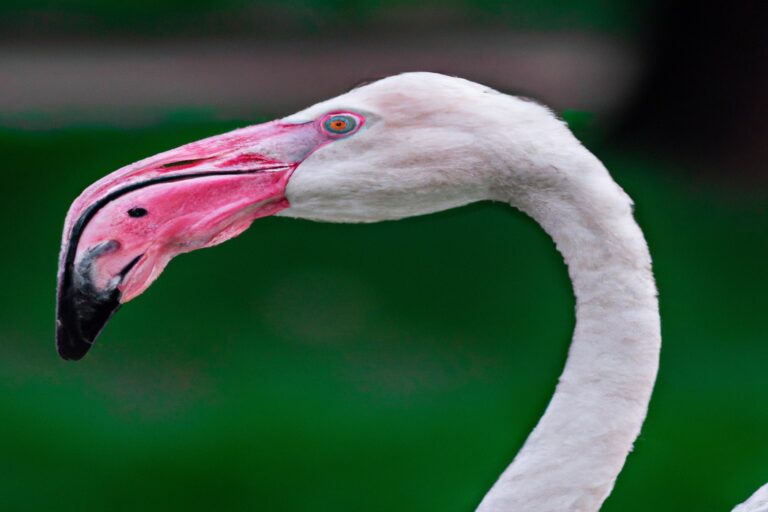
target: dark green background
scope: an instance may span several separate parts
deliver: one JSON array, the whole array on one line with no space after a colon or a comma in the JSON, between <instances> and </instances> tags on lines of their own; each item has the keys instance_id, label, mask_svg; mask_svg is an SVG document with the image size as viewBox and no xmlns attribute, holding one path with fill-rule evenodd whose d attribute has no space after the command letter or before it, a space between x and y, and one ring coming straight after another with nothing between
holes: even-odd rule
<instances>
[{"instance_id":1,"label":"dark green background","mask_svg":"<svg viewBox=\"0 0 768 512\"><path fill-rule=\"evenodd\" d=\"M333 225L277 218L260 219L246 234L220 247L179 257L147 293L125 307L114 319L86 360L75 363L58 360L53 338L55 272L62 220L71 200L87 184L121 165L183 142L230 129L233 123L167 122L150 129L119 130L99 128L0 132L3 175L0 334L2 338L0 365L0 509L5 510L266 510L468 511L473 508L522 443L545 406L563 363L573 321L573 300L564 268L549 239L528 219L503 204L479 204L426 217L371 225ZM768 478L766 362L768 358L765 296L768 210L762 193L725 200L720 190L692 186L656 160L593 146L637 203L637 216L649 239L661 295L664 341L661 374L645 427L605 511L728 510Z\"/></svg>"},{"instance_id":2,"label":"dark green background","mask_svg":"<svg viewBox=\"0 0 768 512\"><path fill-rule=\"evenodd\" d=\"M180 144L267 118L242 114L237 122L215 110L168 112L158 104L156 121L121 124L120 108L103 114L113 125L84 125L75 107L60 121L55 114L33 111L0 116L0 457L0 511L261 511L470 512L518 450L548 402L565 359L573 325L573 298L565 269L549 238L531 221L503 204L483 203L420 218L369 225L333 225L278 218L261 219L244 235L219 247L177 258L152 288L118 313L88 356L78 363L60 361L54 347L55 278L62 223L71 201L92 181L126 164ZM593 119L597 132L638 125L676 146L681 132L692 131L688 142L710 165L708 176L697 167L590 132L590 115L569 115L577 131L635 200L637 217L649 240L660 291L663 329L662 369L645 426L604 512L728 511L768 480L768 296L768 190L710 156L727 155L756 130L694 95L704 85L728 80L704 53L705 75L686 65L698 58L685 46L676 46L683 60L655 73L658 78L680 68L674 79L691 104L679 111L676 96L663 105L651 84L638 110L621 110L612 120ZM298 0L287 2L213 1L8 0L0 3L0 42L7 46L28 38L51 47L86 39L94 52L117 37L123 46L154 38L257 37L279 38L332 35L350 42L374 25L384 41L399 29L376 24L386 1ZM685 26L660 25L641 0L536 1L454 0L422 3L431 9L457 9L453 22L477 28L611 33L645 49L655 32L686 34L700 6L681 13ZM723 137L719 149L696 137L698 124ZM737 161L765 171L764 161L751 154ZM669 54L662 51L640 53L649 65ZM254 111L274 112L263 98L254 98ZM710 27L700 24L698 35L709 41ZM698 121L684 124L693 110L701 113ZM749 98L741 88L726 98ZM684 128L667 122L675 112ZM432 31L443 32L439 15Z\"/></svg>"}]
</instances>

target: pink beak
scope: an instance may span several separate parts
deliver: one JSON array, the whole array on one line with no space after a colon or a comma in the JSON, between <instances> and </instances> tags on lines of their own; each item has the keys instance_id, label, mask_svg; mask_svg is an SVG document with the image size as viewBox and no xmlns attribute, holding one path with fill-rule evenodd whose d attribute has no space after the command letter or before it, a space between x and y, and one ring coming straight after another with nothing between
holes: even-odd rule
<instances>
[{"instance_id":1,"label":"pink beak","mask_svg":"<svg viewBox=\"0 0 768 512\"><path fill-rule=\"evenodd\" d=\"M241 233L257 218L270 215L288 207L285 189L292 172L312 152L330 140L314 122L293 125L276 121L246 128L186 145L125 167L96 182L82 193L71 206L65 224L58 277L57 346L60 355L66 359L80 359L85 355L104 326L120 305L142 293L157 277L172 258L179 254L218 244Z\"/></svg>"}]
</instances>

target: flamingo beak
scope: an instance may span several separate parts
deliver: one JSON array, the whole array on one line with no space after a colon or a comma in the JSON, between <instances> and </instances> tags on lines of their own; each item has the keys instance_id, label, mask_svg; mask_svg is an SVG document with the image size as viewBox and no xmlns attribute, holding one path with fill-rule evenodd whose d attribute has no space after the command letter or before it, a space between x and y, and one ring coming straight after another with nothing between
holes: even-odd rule
<instances>
[{"instance_id":1,"label":"flamingo beak","mask_svg":"<svg viewBox=\"0 0 768 512\"><path fill-rule=\"evenodd\" d=\"M285 189L292 172L308 155L325 142L314 123L291 124L274 121L202 140L146 159L116 171L88 187L70 207L65 224L58 274L57 321L57 349L62 358L76 360L86 354L107 322L122 304L141 294L158 276L173 257L179 254L216 245L241 233L257 218L271 215L288 207Z\"/></svg>"}]
</instances>

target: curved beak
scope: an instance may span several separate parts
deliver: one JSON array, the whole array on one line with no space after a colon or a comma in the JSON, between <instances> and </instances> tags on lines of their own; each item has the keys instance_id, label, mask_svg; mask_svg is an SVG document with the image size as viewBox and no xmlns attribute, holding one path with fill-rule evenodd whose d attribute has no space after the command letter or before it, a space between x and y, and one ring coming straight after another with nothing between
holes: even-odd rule
<instances>
[{"instance_id":1,"label":"curved beak","mask_svg":"<svg viewBox=\"0 0 768 512\"><path fill-rule=\"evenodd\" d=\"M172 258L178 254L216 245L243 232L255 219L273 214L288 207L285 189L293 170L313 151L323 143L313 123L289 124L277 121L254 126L195 142L141 161L116 171L90 186L72 204L66 218L59 263L56 338L58 351L62 358L76 360L85 356L106 323L122 304L142 293L157 277Z\"/></svg>"}]
</instances>

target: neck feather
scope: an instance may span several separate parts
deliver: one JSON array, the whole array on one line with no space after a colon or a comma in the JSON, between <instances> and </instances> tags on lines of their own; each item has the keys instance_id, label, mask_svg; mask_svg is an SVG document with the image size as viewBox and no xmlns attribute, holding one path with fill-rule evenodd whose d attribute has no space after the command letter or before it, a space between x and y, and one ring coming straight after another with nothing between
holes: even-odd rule
<instances>
[{"instance_id":1,"label":"neck feather","mask_svg":"<svg viewBox=\"0 0 768 512\"><path fill-rule=\"evenodd\" d=\"M577 142L566 153L544 159L550 172L567 156L568 170L540 187L514 181L520 178L499 179L498 193L534 218L554 240L568 267L576 299L576 325L565 368L545 413L519 453L480 504L477 512L590 512L598 510L610 492L643 423L657 372L660 347L660 324L656 291L646 242L632 215L630 200L611 178L601 163ZM543 170L533 164L531 172Z\"/></svg>"}]
</instances>

